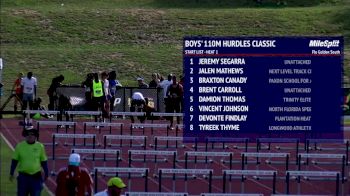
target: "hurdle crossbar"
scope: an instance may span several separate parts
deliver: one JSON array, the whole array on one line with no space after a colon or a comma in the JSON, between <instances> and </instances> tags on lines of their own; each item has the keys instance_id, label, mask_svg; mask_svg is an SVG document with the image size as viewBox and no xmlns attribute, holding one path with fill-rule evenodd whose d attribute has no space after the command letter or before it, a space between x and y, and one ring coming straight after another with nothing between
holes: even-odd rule
<instances>
[{"instance_id":1,"label":"hurdle crossbar","mask_svg":"<svg viewBox=\"0 0 350 196\"><path fill-rule=\"evenodd\" d=\"M336 171L286 171L286 183L287 185L286 190L287 188L286 193L289 194L290 192L289 188L290 186L290 182L289 184L290 178L290 176L297 176L297 180L299 186L301 181L300 176L313 177L335 177L336 183L336 193L335 195L339 196L339 187L340 173ZM299 187L298 188L299 190Z\"/></svg>"},{"instance_id":2,"label":"hurdle crossbar","mask_svg":"<svg viewBox=\"0 0 350 196\"><path fill-rule=\"evenodd\" d=\"M222 170L223 174L223 191L225 194L226 190L226 176L229 175L240 175L242 189L245 181L245 176L253 176L258 179L259 176L272 176L272 189L274 194L276 191L276 181L277 171L271 170ZM231 182L231 177L230 180Z\"/></svg>"},{"instance_id":3,"label":"hurdle crossbar","mask_svg":"<svg viewBox=\"0 0 350 196\"><path fill-rule=\"evenodd\" d=\"M185 167L187 170L188 166L188 162L189 156L195 156L195 158L194 163L196 164L198 160L197 159L198 155L200 157L205 157L205 162L207 165L208 161L208 157L229 157L229 166L231 170L232 168L233 152L216 152L198 151L186 151L184 152L185 156ZM222 164L224 161L225 160L221 160ZM209 162L211 162L210 160Z\"/></svg>"},{"instance_id":4,"label":"hurdle crossbar","mask_svg":"<svg viewBox=\"0 0 350 196\"><path fill-rule=\"evenodd\" d=\"M249 138L235 138L217 137L207 137L206 139L206 143L205 148L207 152L208 150L208 146L210 142L212 144L211 147L213 150L214 148L214 144L217 143L222 143L222 149L224 149L228 148L228 146L224 144L229 143L243 143L246 145L243 148L247 153L248 149ZM235 149L239 149L243 147L240 147L235 145L234 147Z\"/></svg>"},{"instance_id":5,"label":"hurdle crossbar","mask_svg":"<svg viewBox=\"0 0 350 196\"><path fill-rule=\"evenodd\" d=\"M95 167L95 160L98 160L95 158L95 154L102 154L104 155L103 159L99 159L104 161L104 164L107 161L106 156L106 154L109 154L116 155L115 162L115 167L118 167L119 165L119 161L121 152L120 150L110 149L81 149L73 148L75 149L71 149L72 154L73 153L84 154L92 154L93 167Z\"/></svg>"},{"instance_id":6,"label":"hurdle crossbar","mask_svg":"<svg viewBox=\"0 0 350 196\"><path fill-rule=\"evenodd\" d=\"M187 179L188 181L187 175L203 175L206 177L208 174L209 176L209 191L207 192L211 193L212 191L212 180L213 170L211 169L175 169L161 168L159 169L158 170L159 188L159 192L161 192L162 180L163 174L172 174L173 186L173 191L175 192L174 188L175 189L174 185L176 177L174 176L177 174L184 174L185 186L185 192L187 189Z\"/></svg>"},{"instance_id":7,"label":"hurdle crossbar","mask_svg":"<svg viewBox=\"0 0 350 196\"><path fill-rule=\"evenodd\" d=\"M128 185L128 189L131 190L131 185L130 181L131 177L131 173L141 174L142 176L145 180L144 186L145 188L145 192L149 191L148 190L148 178L149 168L138 168L120 167L95 167L94 169L95 193L97 192L98 188L98 172L107 173L115 173L116 177L117 175L118 177L119 173L128 173L128 181L129 181Z\"/></svg>"},{"instance_id":8,"label":"hurdle crossbar","mask_svg":"<svg viewBox=\"0 0 350 196\"><path fill-rule=\"evenodd\" d=\"M259 165L260 163L259 157L260 158L285 158L285 162L284 163L287 171L289 166L289 161L290 153L272 153L248 152L243 152L242 154L241 152L242 164L242 169L245 169L245 166L248 162L247 158L252 157L256 158L256 165ZM269 164L273 162L269 160L268 160L265 162ZM281 162L274 161L274 163L276 163L280 164Z\"/></svg>"},{"instance_id":9,"label":"hurdle crossbar","mask_svg":"<svg viewBox=\"0 0 350 196\"><path fill-rule=\"evenodd\" d=\"M156 124L140 123L132 123L130 126L131 136L133 133L133 129L137 128L141 128L143 130L143 134L145 134L145 128L151 128L151 134L153 134L154 130L154 129L158 128L156 129L166 129L167 131L167 137L169 134L169 126L166 124Z\"/></svg>"},{"instance_id":10,"label":"hurdle crossbar","mask_svg":"<svg viewBox=\"0 0 350 196\"><path fill-rule=\"evenodd\" d=\"M84 130L84 135L86 132L87 127L94 127L98 126L99 127L99 131L101 134L101 127L109 127L109 132L111 135L112 127L120 127L121 133L122 136L124 123L119 123L103 122L83 122Z\"/></svg>"},{"instance_id":11,"label":"hurdle crossbar","mask_svg":"<svg viewBox=\"0 0 350 196\"><path fill-rule=\"evenodd\" d=\"M129 147L133 147L133 140L142 140L143 142L143 144L139 145L145 149L146 149L147 136L142 136L124 135L104 135L104 148L107 148L107 140L120 140L119 146L122 147L123 145L123 140L129 140ZM111 143L110 145L112 145Z\"/></svg>"}]
</instances>

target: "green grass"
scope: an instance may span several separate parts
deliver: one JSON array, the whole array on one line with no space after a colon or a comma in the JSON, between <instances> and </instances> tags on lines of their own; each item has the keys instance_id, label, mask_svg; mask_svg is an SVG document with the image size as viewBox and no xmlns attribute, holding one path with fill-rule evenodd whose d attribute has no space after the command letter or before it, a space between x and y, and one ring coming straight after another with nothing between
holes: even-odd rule
<instances>
[{"instance_id":1,"label":"green grass","mask_svg":"<svg viewBox=\"0 0 350 196\"><path fill-rule=\"evenodd\" d=\"M81 83L88 72L107 70L117 70L118 77L125 86L136 86L135 75L143 75L148 83L152 72L158 72L164 75L171 73L182 74L182 38L186 35L229 36L273 36L322 35L344 35L346 42L345 71L350 75L350 46L350 11L349 0L287 0L287 6L276 6L273 0L265 0L264 5L258 5L252 0L220 0L216 1L204 0L88 0L81 1L75 0L2 0L0 34L1 32L1 57L5 60L4 81L8 90L15 78L16 73L20 71L24 72L33 71L39 82L39 95L47 100L46 91L53 77L63 73L66 78L66 83Z\"/></svg>"},{"instance_id":2,"label":"green grass","mask_svg":"<svg viewBox=\"0 0 350 196\"><path fill-rule=\"evenodd\" d=\"M9 181L9 174L10 166L12 158L12 151L3 139L4 138L0 137L0 161L1 165L0 188L0 195L9 196L16 195L17 185L17 181L15 180L12 182ZM48 192L44 188L41 195L44 196L49 196Z\"/></svg>"}]
</instances>

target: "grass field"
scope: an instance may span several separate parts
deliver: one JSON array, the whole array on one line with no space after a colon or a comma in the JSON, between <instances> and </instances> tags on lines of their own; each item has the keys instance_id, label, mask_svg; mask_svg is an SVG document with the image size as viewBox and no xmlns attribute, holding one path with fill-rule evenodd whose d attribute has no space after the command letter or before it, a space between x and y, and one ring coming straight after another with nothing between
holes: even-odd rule
<instances>
[{"instance_id":1,"label":"grass field","mask_svg":"<svg viewBox=\"0 0 350 196\"><path fill-rule=\"evenodd\" d=\"M1 165L0 186L0 195L9 196L16 195L17 186L16 179L12 182L9 181L9 172L12 156L12 151L3 139L4 138L0 137L0 161ZM41 196L49 196L48 192L44 189L42 192Z\"/></svg>"},{"instance_id":2,"label":"grass field","mask_svg":"<svg viewBox=\"0 0 350 196\"><path fill-rule=\"evenodd\" d=\"M102 0L69 0L64 1L58 0L1 0L1 55L5 63L4 76L5 90L9 90L18 71L27 72L32 70L39 80L39 95L47 100L46 91L53 77L60 74L64 74L66 78L65 83L81 83L87 73L95 71L110 70L117 70L118 77L125 86L136 86L135 75L143 75L148 83L152 72L158 72L165 75L171 72L179 75L182 71L182 38L187 35L224 36L253 36L344 35L346 43L345 71L350 74L349 64L350 60L350 9L349 0L287 0L288 4L284 6L277 6L274 0L267 0L261 5L256 3L252 0L220 0L216 1L206 0Z\"/></svg>"}]
</instances>

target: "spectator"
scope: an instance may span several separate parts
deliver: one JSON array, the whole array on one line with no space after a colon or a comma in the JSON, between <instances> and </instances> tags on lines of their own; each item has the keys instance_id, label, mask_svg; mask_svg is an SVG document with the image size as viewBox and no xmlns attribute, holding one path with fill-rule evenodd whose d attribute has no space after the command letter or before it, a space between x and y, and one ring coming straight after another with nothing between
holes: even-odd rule
<instances>
[{"instance_id":1,"label":"spectator","mask_svg":"<svg viewBox=\"0 0 350 196\"><path fill-rule=\"evenodd\" d=\"M23 77L23 73L21 72L20 72L17 77L17 79L16 79L12 88L13 95L15 95L14 104L14 111L17 111L18 107L17 106L19 103L22 107L22 101L21 103L22 97L22 93L21 82Z\"/></svg>"},{"instance_id":2,"label":"spectator","mask_svg":"<svg viewBox=\"0 0 350 196\"><path fill-rule=\"evenodd\" d=\"M183 88L181 84L177 83L176 75L172 77L172 82L173 82L168 88L167 93L169 104L168 110L167 112L173 113L174 111L177 113L181 112L180 111L182 98L183 96ZM173 128L173 117L171 117L169 118L170 122L170 127ZM177 124L180 124L180 117L177 117Z\"/></svg>"},{"instance_id":3,"label":"spectator","mask_svg":"<svg viewBox=\"0 0 350 196\"><path fill-rule=\"evenodd\" d=\"M32 128L28 129L24 129L22 133L26 140L21 142L16 145L14 153L11 164L10 175L10 181L13 181L14 177L14 172L18 164L17 190L17 196L26 196L29 194L32 196L40 196L43 186L43 180L41 170L43 168L45 176L44 180L48 179L48 173L47 158L44 145L40 142L36 141L39 136L38 130Z\"/></svg>"},{"instance_id":4,"label":"spectator","mask_svg":"<svg viewBox=\"0 0 350 196\"><path fill-rule=\"evenodd\" d=\"M181 112L183 113L184 105L184 97L181 97L180 104L181 108ZM181 75L180 78L179 84L183 86L181 87L184 87L184 76Z\"/></svg>"},{"instance_id":5,"label":"spectator","mask_svg":"<svg viewBox=\"0 0 350 196\"><path fill-rule=\"evenodd\" d=\"M121 196L121 191L122 193L123 188L127 187L126 186L122 180L121 178L117 177L111 177L107 183L107 189L106 189L103 191L95 194L95 196Z\"/></svg>"},{"instance_id":6,"label":"spectator","mask_svg":"<svg viewBox=\"0 0 350 196\"><path fill-rule=\"evenodd\" d=\"M64 81L64 76L62 75L56 76L58 77L53 78L50 86L48 90L47 89L47 94L49 97L49 102L48 109L51 110L55 110L55 102L58 98L56 94L56 89L61 86L62 86L62 82Z\"/></svg>"},{"instance_id":7,"label":"spectator","mask_svg":"<svg viewBox=\"0 0 350 196\"><path fill-rule=\"evenodd\" d=\"M80 155L75 153L74 153L70 155L69 160L68 167L61 168L59 172L58 173L56 180L57 185L55 193L58 196L91 196L93 193L93 181L87 169L82 167L80 167Z\"/></svg>"},{"instance_id":8,"label":"spectator","mask_svg":"<svg viewBox=\"0 0 350 196\"><path fill-rule=\"evenodd\" d=\"M167 91L168 87L172 84L172 74L169 74L167 80L164 80L159 83L158 87L163 89L164 97L165 110L166 112L170 112L169 104L168 102Z\"/></svg>"},{"instance_id":9,"label":"spectator","mask_svg":"<svg viewBox=\"0 0 350 196\"><path fill-rule=\"evenodd\" d=\"M94 78L93 73L89 73L89 75L88 73L85 80L82 84L82 88L83 86L85 90L85 97L86 101L85 106L85 110L92 110L92 88L93 76Z\"/></svg>"},{"instance_id":10,"label":"spectator","mask_svg":"<svg viewBox=\"0 0 350 196\"><path fill-rule=\"evenodd\" d=\"M112 110L113 112L113 110L116 105L115 100L116 96L115 98L118 89L122 87L122 85L117 79L116 71L111 71L109 74L109 86L111 97L110 104L111 102L110 106L111 104L110 110Z\"/></svg>"},{"instance_id":11,"label":"spectator","mask_svg":"<svg viewBox=\"0 0 350 196\"><path fill-rule=\"evenodd\" d=\"M104 105L105 95L104 90L103 88L104 84L100 79L99 81L98 73L94 73L94 79L92 85L92 96L93 110L98 111L103 111L104 109ZM97 121L97 116L95 120ZM95 127L98 128L100 127Z\"/></svg>"},{"instance_id":12,"label":"spectator","mask_svg":"<svg viewBox=\"0 0 350 196\"><path fill-rule=\"evenodd\" d=\"M157 73L153 73L152 75L152 79L150 83L149 84L149 88L154 88L158 87L159 82L160 82L158 78Z\"/></svg>"},{"instance_id":13,"label":"spectator","mask_svg":"<svg viewBox=\"0 0 350 196\"><path fill-rule=\"evenodd\" d=\"M145 83L143 78L141 77L137 77L138 85L139 88L148 88L149 86Z\"/></svg>"},{"instance_id":14,"label":"spectator","mask_svg":"<svg viewBox=\"0 0 350 196\"><path fill-rule=\"evenodd\" d=\"M139 92L134 92L136 93L133 93L131 102L130 111L131 112L135 112L135 111L139 112L143 112L144 107L146 103L143 94ZM144 122L145 118L144 116L138 116L138 118L142 124ZM135 117L131 116L131 122L134 123L134 118Z\"/></svg>"},{"instance_id":15,"label":"spectator","mask_svg":"<svg viewBox=\"0 0 350 196\"><path fill-rule=\"evenodd\" d=\"M103 83L104 97L104 106L102 111L103 113L104 122L105 120L105 118L109 118L110 106L110 101L112 97L111 96L109 87L108 74L107 72L102 72L101 77Z\"/></svg>"},{"instance_id":16,"label":"spectator","mask_svg":"<svg viewBox=\"0 0 350 196\"><path fill-rule=\"evenodd\" d=\"M36 94L37 83L37 79L34 77L32 72L28 72L26 77L22 79L21 84L23 95L23 110L26 110L27 108L28 102L29 104L29 108L32 109L33 107L33 102L35 98Z\"/></svg>"}]
</instances>

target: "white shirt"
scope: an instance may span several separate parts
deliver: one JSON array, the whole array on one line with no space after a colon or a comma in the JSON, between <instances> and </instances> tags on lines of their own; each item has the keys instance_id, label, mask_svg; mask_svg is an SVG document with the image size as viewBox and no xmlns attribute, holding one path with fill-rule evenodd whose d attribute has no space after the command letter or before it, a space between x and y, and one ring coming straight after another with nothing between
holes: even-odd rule
<instances>
[{"instance_id":1,"label":"white shirt","mask_svg":"<svg viewBox=\"0 0 350 196\"><path fill-rule=\"evenodd\" d=\"M23 93L28 94L34 94L34 87L37 86L37 79L34 77L33 77L30 79L27 78L29 77L25 77L21 79L21 84L23 87Z\"/></svg>"},{"instance_id":2,"label":"white shirt","mask_svg":"<svg viewBox=\"0 0 350 196\"><path fill-rule=\"evenodd\" d=\"M109 91L109 82L106 78L104 81L103 79L104 86L104 90L105 96L109 95L110 94Z\"/></svg>"},{"instance_id":3,"label":"white shirt","mask_svg":"<svg viewBox=\"0 0 350 196\"><path fill-rule=\"evenodd\" d=\"M163 80L163 81L159 83L159 85L162 89L163 87L164 98L168 97L167 96L166 94L168 87L168 86L172 84L172 79L171 81L165 80Z\"/></svg>"},{"instance_id":4,"label":"white shirt","mask_svg":"<svg viewBox=\"0 0 350 196\"><path fill-rule=\"evenodd\" d=\"M135 100L144 100L144 98L143 94L139 92L136 92L132 95L132 99Z\"/></svg>"}]
</instances>

